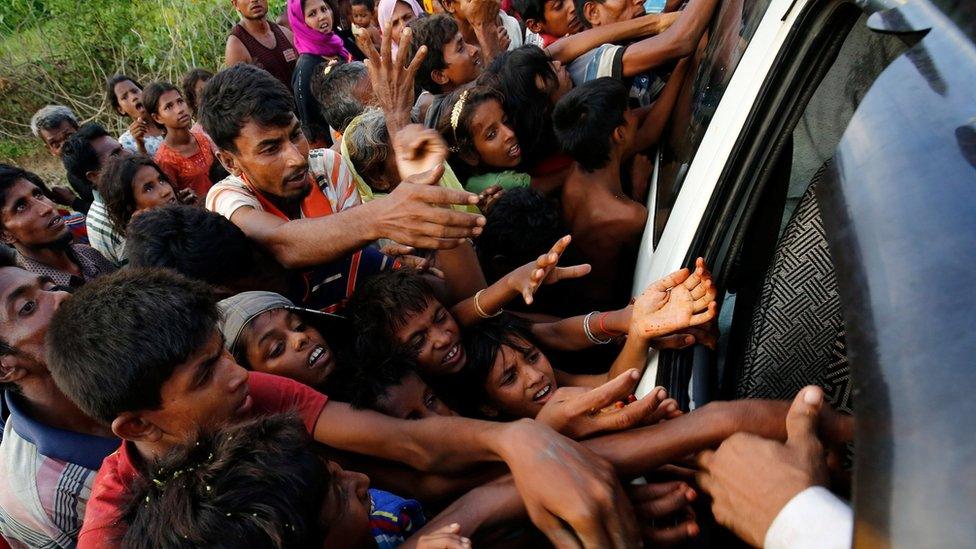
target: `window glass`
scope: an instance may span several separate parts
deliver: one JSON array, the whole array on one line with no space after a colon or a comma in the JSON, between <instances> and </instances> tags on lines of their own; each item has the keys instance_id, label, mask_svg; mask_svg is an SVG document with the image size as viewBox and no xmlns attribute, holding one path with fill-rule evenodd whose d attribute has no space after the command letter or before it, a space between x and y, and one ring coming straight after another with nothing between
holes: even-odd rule
<instances>
[{"instance_id":1,"label":"window glass","mask_svg":"<svg viewBox=\"0 0 976 549\"><path fill-rule=\"evenodd\" d=\"M681 92L671 119L670 132L662 147L662 165L658 182L657 209L655 216L654 242L656 246L691 162L733 73L768 7L772 0L726 0L719 3L704 45L696 54L696 65L693 69L694 78L689 78Z\"/></svg>"}]
</instances>

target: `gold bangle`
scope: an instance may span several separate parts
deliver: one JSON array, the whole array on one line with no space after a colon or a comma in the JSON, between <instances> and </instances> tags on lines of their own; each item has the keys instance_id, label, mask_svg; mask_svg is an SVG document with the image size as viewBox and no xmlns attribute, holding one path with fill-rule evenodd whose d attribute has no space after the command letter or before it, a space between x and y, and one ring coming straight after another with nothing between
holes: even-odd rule
<instances>
[{"instance_id":1,"label":"gold bangle","mask_svg":"<svg viewBox=\"0 0 976 549\"><path fill-rule=\"evenodd\" d=\"M480 295L486 290L484 289L477 291L474 297L474 304L477 314L483 319L493 318L493 317L497 316L503 312L503 310L499 310L493 314L489 314L484 311L479 302Z\"/></svg>"}]
</instances>

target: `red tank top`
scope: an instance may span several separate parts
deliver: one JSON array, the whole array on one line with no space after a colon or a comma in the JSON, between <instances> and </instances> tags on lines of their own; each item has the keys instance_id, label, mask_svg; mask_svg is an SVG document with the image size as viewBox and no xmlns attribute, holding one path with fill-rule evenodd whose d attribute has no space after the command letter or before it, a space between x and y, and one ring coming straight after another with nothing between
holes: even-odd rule
<instances>
[{"instance_id":1,"label":"red tank top","mask_svg":"<svg viewBox=\"0 0 976 549\"><path fill-rule=\"evenodd\" d=\"M243 44L252 58L252 64L267 71L282 82L291 91L291 80L298 56L293 46L277 24L269 21L270 27L275 37L275 48L267 48L238 23L232 30L232 35L238 38Z\"/></svg>"}]
</instances>

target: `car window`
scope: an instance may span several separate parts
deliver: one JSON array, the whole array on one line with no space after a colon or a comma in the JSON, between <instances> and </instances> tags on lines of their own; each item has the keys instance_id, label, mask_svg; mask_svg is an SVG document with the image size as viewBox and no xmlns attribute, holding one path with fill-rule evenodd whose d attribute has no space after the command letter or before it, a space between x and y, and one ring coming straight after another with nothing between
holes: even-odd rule
<instances>
[{"instance_id":1,"label":"car window","mask_svg":"<svg viewBox=\"0 0 976 549\"><path fill-rule=\"evenodd\" d=\"M689 79L682 90L672 116L669 135L662 145L662 161L657 194L653 245L657 245L687 171L730 80L732 75L772 0L727 0L718 4L718 10L707 35L707 45L696 54L697 67L693 67L694 78Z\"/></svg>"}]
</instances>

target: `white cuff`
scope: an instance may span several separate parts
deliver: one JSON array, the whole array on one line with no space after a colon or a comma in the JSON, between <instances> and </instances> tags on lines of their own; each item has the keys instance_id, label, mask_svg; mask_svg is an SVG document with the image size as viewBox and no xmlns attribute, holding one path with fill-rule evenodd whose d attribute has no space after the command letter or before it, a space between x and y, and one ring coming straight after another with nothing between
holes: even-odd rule
<instances>
[{"instance_id":1,"label":"white cuff","mask_svg":"<svg viewBox=\"0 0 976 549\"><path fill-rule=\"evenodd\" d=\"M777 515L766 534L764 545L765 549L850 549L852 543L853 523L853 513L849 505L825 488L815 485L803 491L792 498Z\"/></svg>"}]
</instances>

